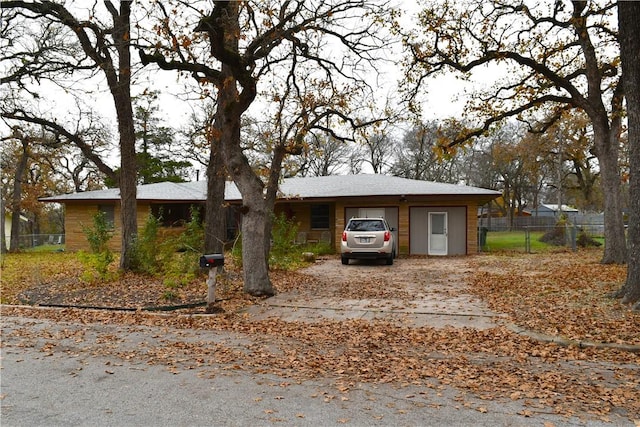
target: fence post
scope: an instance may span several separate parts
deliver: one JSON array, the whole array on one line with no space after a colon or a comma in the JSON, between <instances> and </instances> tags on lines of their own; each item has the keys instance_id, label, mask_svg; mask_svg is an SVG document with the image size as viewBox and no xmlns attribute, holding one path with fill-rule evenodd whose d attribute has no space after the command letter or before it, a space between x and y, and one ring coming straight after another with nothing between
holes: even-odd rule
<instances>
[{"instance_id":1,"label":"fence post","mask_svg":"<svg viewBox=\"0 0 640 427\"><path fill-rule=\"evenodd\" d=\"M571 241L572 251L576 252L577 250L577 231L576 226L574 223L571 227L570 231L571 237Z\"/></svg>"},{"instance_id":2,"label":"fence post","mask_svg":"<svg viewBox=\"0 0 640 427\"><path fill-rule=\"evenodd\" d=\"M530 231L528 226L524 226L525 236L525 252L527 253L531 253L530 238Z\"/></svg>"}]
</instances>

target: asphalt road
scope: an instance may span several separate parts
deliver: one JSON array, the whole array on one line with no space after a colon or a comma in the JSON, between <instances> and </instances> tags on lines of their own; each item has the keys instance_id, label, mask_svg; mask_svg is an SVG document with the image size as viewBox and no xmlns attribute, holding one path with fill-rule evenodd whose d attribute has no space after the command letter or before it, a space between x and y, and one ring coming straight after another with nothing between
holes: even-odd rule
<instances>
[{"instance_id":1,"label":"asphalt road","mask_svg":"<svg viewBox=\"0 0 640 427\"><path fill-rule=\"evenodd\" d=\"M178 370L166 366L150 365L139 359L129 360L123 356L132 348L154 340L157 336L184 338L184 332L163 328L125 329L105 324L85 325L60 324L47 320L4 316L2 320L1 423L2 427L19 426L333 426L564 426L600 425L580 417L566 418L547 413L533 412L516 401L484 401L468 396L461 396L460 391L446 387L432 389L414 386L357 384L347 391L341 390L328 378L296 384L290 379L248 371L236 366L208 365L204 369ZM102 344L110 347L108 356L93 354L70 339L54 341L30 337L23 332L34 329L47 332L54 338L63 330L68 338L74 328L82 328L85 341L93 340L92 336L113 336L115 340ZM231 337L222 332L205 331L208 340L233 340L236 346L248 345L239 337Z\"/></svg>"}]
</instances>

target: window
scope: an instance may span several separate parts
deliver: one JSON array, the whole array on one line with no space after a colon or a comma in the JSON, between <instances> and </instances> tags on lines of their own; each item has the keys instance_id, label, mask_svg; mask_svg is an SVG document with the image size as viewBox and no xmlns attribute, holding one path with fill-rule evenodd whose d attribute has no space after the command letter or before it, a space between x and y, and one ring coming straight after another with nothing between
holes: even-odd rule
<instances>
[{"instance_id":1,"label":"window","mask_svg":"<svg viewBox=\"0 0 640 427\"><path fill-rule=\"evenodd\" d=\"M330 229L330 206L327 204L315 204L311 206L311 229Z\"/></svg>"},{"instance_id":2,"label":"window","mask_svg":"<svg viewBox=\"0 0 640 427\"><path fill-rule=\"evenodd\" d=\"M203 206L184 204L175 204L155 204L151 205L151 212L154 217L159 218L161 226L166 227L182 227L192 219L192 209L196 209L201 222L203 219Z\"/></svg>"},{"instance_id":3,"label":"window","mask_svg":"<svg viewBox=\"0 0 640 427\"><path fill-rule=\"evenodd\" d=\"M115 225L115 205L98 205L98 211L104 214L104 216L106 223L109 227L109 228L113 229Z\"/></svg>"}]
</instances>

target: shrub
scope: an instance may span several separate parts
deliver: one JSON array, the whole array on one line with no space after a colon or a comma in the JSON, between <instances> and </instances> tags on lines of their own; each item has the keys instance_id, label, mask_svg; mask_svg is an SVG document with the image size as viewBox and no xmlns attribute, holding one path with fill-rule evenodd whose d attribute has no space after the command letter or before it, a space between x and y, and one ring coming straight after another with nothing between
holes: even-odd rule
<instances>
[{"instance_id":1,"label":"shrub","mask_svg":"<svg viewBox=\"0 0 640 427\"><path fill-rule=\"evenodd\" d=\"M301 262L301 253L305 250L301 247L293 245L298 232L298 224L291 220L286 218L284 214L279 215L274 215L271 237L271 244L268 261L270 268L286 270L298 267ZM235 241L231 250L231 256L235 265L242 268L242 236L240 232Z\"/></svg>"},{"instance_id":2,"label":"shrub","mask_svg":"<svg viewBox=\"0 0 640 427\"><path fill-rule=\"evenodd\" d=\"M109 251L108 242L113 236L112 226L107 222L105 213L99 210L93 217L93 227L82 225L82 230L86 237L90 245L91 253L100 253L105 251Z\"/></svg>"},{"instance_id":3,"label":"shrub","mask_svg":"<svg viewBox=\"0 0 640 427\"><path fill-rule=\"evenodd\" d=\"M149 214L142 230L134 244L134 260L133 265L135 271L150 274L156 274L159 267L158 259L159 253L158 233L160 218L156 218L153 214Z\"/></svg>"},{"instance_id":4,"label":"shrub","mask_svg":"<svg viewBox=\"0 0 640 427\"><path fill-rule=\"evenodd\" d=\"M199 272L199 259L204 249L204 229L200 219L199 212L195 209L191 209L191 219L186 225L185 231L178 236L173 238L169 238L160 245L160 266L161 272L165 278L165 283L168 286L173 286L185 284L196 278Z\"/></svg>"},{"instance_id":5,"label":"shrub","mask_svg":"<svg viewBox=\"0 0 640 427\"><path fill-rule=\"evenodd\" d=\"M234 263L238 268L242 268L243 263L242 262L242 234L240 231L236 237L234 241L233 245L231 249L231 257Z\"/></svg>"},{"instance_id":6,"label":"shrub","mask_svg":"<svg viewBox=\"0 0 640 427\"><path fill-rule=\"evenodd\" d=\"M78 258L86 268L82 275L82 279L91 282L97 279L102 280L106 280L110 278L109 267L115 258L108 246L108 241L112 238L113 234L111 227L106 220L106 216L104 212L98 211L93 218L93 227L82 226L82 229L88 240L91 252L89 253L82 251L78 252Z\"/></svg>"},{"instance_id":7,"label":"shrub","mask_svg":"<svg viewBox=\"0 0 640 427\"><path fill-rule=\"evenodd\" d=\"M577 238L576 242L578 246L583 247L589 247L591 246L598 247L602 245L602 243L594 239L585 232L584 229L581 229L577 236Z\"/></svg>"},{"instance_id":8,"label":"shrub","mask_svg":"<svg viewBox=\"0 0 640 427\"><path fill-rule=\"evenodd\" d=\"M294 268L300 264L301 260L301 248L293 244L298 232L298 224L281 213L282 214L273 216L272 241L269 257L269 265L274 268L286 270Z\"/></svg>"},{"instance_id":9,"label":"shrub","mask_svg":"<svg viewBox=\"0 0 640 427\"><path fill-rule=\"evenodd\" d=\"M306 251L315 253L317 255L326 255L335 253L335 249L330 242L325 242L321 241L317 243L311 244L306 246Z\"/></svg>"}]
</instances>

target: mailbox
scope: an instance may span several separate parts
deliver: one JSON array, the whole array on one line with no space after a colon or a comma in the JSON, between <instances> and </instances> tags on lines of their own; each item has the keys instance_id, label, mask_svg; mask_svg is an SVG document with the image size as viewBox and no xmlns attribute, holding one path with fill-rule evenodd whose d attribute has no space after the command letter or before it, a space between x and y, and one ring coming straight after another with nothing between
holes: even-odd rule
<instances>
[{"instance_id":1,"label":"mailbox","mask_svg":"<svg viewBox=\"0 0 640 427\"><path fill-rule=\"evenodd\" d=\"M207 254L200 257L200 268L210 268L224 265L224 254Z\"/></svg>"}]
</instances>

